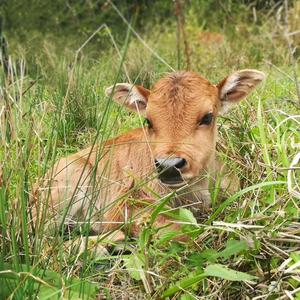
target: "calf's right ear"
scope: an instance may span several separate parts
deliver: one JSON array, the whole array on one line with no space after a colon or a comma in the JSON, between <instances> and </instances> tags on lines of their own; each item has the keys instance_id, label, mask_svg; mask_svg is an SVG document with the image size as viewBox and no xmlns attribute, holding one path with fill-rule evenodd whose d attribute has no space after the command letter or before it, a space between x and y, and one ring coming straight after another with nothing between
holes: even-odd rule
<instances>
[{"instance_id":1,"label":"calf's right ear","mask_svg":"<svg viewBox=\"0 0 300 300\"><path fill-rule=\"evenodd\" d=\"M126 83L119 83L115 85L105 89L105 95L112 97L113 100L129 109L140 113L145 115L146 110L148 97L150 93L150 91L144 87Z\"/></svg>"}]
</instances>

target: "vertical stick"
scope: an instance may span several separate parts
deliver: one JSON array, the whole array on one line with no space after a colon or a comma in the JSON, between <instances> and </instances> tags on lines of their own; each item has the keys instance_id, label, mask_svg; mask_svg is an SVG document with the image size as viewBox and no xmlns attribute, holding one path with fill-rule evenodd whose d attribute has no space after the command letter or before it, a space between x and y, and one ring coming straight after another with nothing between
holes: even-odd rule
<instances>
[{"instance_id":1,"label":"vertical stick","mask_svg":"<svg viewBox=\"0 0 300 300\"><path fill-rule=\"evenodd\" d=\"M175 13L177 17L178 31L177 36L178 34L177 43L179 50L177 49L179 52L179 59L180 57L180 34L181 34L183 41L184 45L184 49L186 64L186 69L189 70L191 69L190 54L190 50L189 46L185 29L185 25L184 10L185 0L176 0L175 3Z\"/></svg>"},{"instance_id":2,"label":"vertical stick","mask_svg":"<svg viewBox=\"0 0 300 300\"><path fill-rule=\"evenodd\" d=\"M1 122L1 129L6 139L7 140L3 139L3 143L10 142L13 137L13 124L10 100L8 96L6 87L11 83L12 79L11 72L9 64L9 58L7 48L7 44L6 40L3 35L3 20L0 15L0 63L3 68L4 77L3 92L3 97L4 107L3 116Z\"/></svg>"},{"instance_id":3,"label":"vertical stick","mask_svg":"<svg viewBox=\"0 0 300 300\"><path fill-rule=\"evenodd\" d=\"M0 61L3 67L4 73L7 79L9 79L9 62L7 48L7 43L5 38L3 34L3 20L1 16L0 17Z\"/></svg>"},{"instance_id":4,"label":"vertical stick","mask_svg":"<svg viewBox=\"0 0 300 300\"><path fill-rule=\"evenodd\" d=\"M285 18L284 21L284 36L287 42L289 53L291 65L292 65L294 78L296 89L298 100L300 103L300 88L298 80L297 71L297 60L296 60L294 55L296 50L296 47L294 47L289 32L290 26L289 21L289 17L288 0L285 0L284 3Z\"/></svg>"},{"instance_id":5,"label":"vertical stick","mask_svg":"<svg viewBox=\"0 0 300 300\"><path fill-rule=\"evenodd\" d=\"M181 68L181 32L180 34L181 29L179 17L180 11L180 6L179 1L176 1L175 4L175 15L177 19L177 26L176 37L177 55L177 69L180 70Z\"/></svg>"}]
</instances>

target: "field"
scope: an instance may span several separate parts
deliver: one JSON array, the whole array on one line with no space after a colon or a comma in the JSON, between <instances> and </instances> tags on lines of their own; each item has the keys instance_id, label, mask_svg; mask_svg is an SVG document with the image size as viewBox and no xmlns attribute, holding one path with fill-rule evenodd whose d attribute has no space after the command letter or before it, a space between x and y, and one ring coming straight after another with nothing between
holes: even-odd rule
<instances>
[{"instance_id":1,"label":"field","mask_svg":"<svg viewBox=\"0 0 300 300\"><path fill-rule=\"evenodd\" d=\"M2 51L0 70L0 133L1 137L0 162L0 299L258 299L300 299L300 198L299 175L300 145L299 21L300 9L299 2L279 2L264 8L224 0L223 7L209 15L211 4L220 1L190 1L174 15L156 17L151 8L144 24L139 22L138 11L131 18L108 0L101 13L100 24L94 19L88 30L55 33L55 28L43 32L37 27L21 30L19 34L4 27L3 34L8 42L7 55ZM164 73L189 68L217 83L233 71L245 68L255 68L266 73L266 79L254 93L228 114L218 120L219 135L217 153L240 178L241 190L222 201L218 200L217 187L211 189L213 203L211 212L200 225L186 208L178 219L184 223L183 231L192 238L186 243L170 241L170 235L160 235L150 222L146 223L141 236L112 246L106 237L89 238L88 230L83 226L72 232L57 232L51 235L46 234L41 226L36 232L29 223L30 215L28 208L34 185L57 159L143 125L140 118L117 105L104 95L104 88L119 82L134 82L150 88ZM159 197L152 214L153 219L162 211L168 199ZM155 1L163 7L174 6L173 2ZM106 20L110 15L118 25L118 30Z\"/></svg>"}]
</instances>

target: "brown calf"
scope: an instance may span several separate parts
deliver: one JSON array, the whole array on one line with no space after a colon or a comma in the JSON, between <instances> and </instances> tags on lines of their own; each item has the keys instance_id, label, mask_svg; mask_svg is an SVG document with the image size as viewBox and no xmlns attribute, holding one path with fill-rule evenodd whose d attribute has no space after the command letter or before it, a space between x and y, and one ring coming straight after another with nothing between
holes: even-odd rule
<instances>
[{"instance_id":1,"label":"brown calf","mask_svg":"<svg viewBox=\"0 0 300 300\"><path fill-rule=\"evenodd\" d=\"M47 173L41 196L36 198L34 213L37 219L41 219L41 207L44 211L45 218L55 224L62 222L70 224L80 222L89 222L94 233L101 233L116 229L122 223L127 223L132 217L140 215L131 226L131 233L136 236L139 232L139 225L142 220L149 218L149 212L139 215L146 203L156 203L152 194L166 195L175 189L179 189L177 194L169 205L174 207L189 206L194 212L206 210L210 205L210 196L208 188L209 179L221 168L216 163L215 152L217 133L217 117L250 93L264 78L264 73L250 69L236 72L226 78L217 85L212 84L208 80L193 72L177 72L169 74L158 81L151 90L125 83L121 83L106 89L106 94L120 104L146 117L146 126L132 130L125 134L101 144L61 159ZM163 225L171 220L160 214L156 221L157 225ZM173 229L177 229L178 225L170 222Z\"/></svg>"}]
</instances>

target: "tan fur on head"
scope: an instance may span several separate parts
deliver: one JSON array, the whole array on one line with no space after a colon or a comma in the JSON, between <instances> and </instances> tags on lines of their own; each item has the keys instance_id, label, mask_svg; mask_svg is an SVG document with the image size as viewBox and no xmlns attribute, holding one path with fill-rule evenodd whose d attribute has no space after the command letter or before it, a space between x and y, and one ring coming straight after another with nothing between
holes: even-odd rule
<instances>
[{"instance_id":1,"label":"tan fur on head","mask_svg":"<svg viewBox=\"0 0 300 300\"><path fill-rule=\"evenodd\" d=\"M151 210L141 211L148 205L155 206L156 200L149 195L147 191L163 197L179 186L178 181L181 187L169 205L176 207L182 205L190 207L192 211L201 212L208 210L210 206L209 178L214 178L216 172L221 172L215 154L217 131L217 118L219 114L248 95L264 79L264 73L250 69L235 72L216 85L194 72L175 72L167 75L158 81L151 90L127 83L120 83L106 89L106 94L118 103L130 109L144 114L147 119L148 126L131 130L127 133L98 145L60 159L46 175L40 190L40 197L36 197L36 202L33 209L44 208L45 214L50 223L71 222L86 222L88 217L93 231L99 233L120 229L120 223L128 224L133 222L131 229L132 235L138 235L141 229L140 215L144 219L151 219ZM159 170L161 162L167 161L175 162L172 169L180 180L168 182L163 181ZM155 224L159 226L169 225L172 230L179 231L181 227L165 215L159 215ZM146 187L138 182L148 182ZM39 214L32 214L38 218Z\"/></svg>"}]
</instances>

